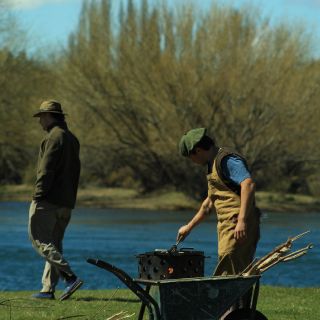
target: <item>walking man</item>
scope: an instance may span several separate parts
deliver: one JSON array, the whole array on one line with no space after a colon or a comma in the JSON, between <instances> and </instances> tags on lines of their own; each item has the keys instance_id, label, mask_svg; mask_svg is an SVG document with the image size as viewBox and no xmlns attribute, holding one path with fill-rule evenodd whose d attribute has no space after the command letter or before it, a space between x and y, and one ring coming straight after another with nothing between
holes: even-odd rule
<instances>
[{"instance_id":1,"label":"walking man","mask_svg":"<svg viewBox=\"0 0 320 320\"><path fill-rule=\"evenodd\" d=\"M60 103L54 100L49 100L43 102L40 106L40 110L33 116L39 118L40 125L47 133L41 143L38 160L36 181L32 200L29 212L29 223L28 230L30 239L35 250L46 260L42 278L42 288L40 292L33 295L32 298L45 299L54 299L55 288L58 282L60 277L66 282L66 287L63 293L60 297L60 300L68 299L83 283L73 272L68 262L62 255L62 244L65 230L70 220L71 212L75 205L79 179L80 169L79 150L80 146L78 140L69 130L65 121L65 115L62 110Z\"/></svg>"},{"instance_id":2,"label":"walking man","mask_svg":"<svg viewBox=\"0 0 320 320\"><path fill-rule=\"evenodd\" d=\"M260 211L255 205L255 184L247 167L246 160L239 154L235 151L228 148L220 148L216 146L212 138L206 135L206 128L197 128L189 131L182 137L179 144L180 154L188 158L197 165L207 165L208 169L207 179L208 183L208 195L195 215L188 224L181 227L178 231L177 240L183 240L191 231L194 227L202 221L211 211L214 207L217 215L218 251L218 264L213 275L233 275L241 273L253 260L259 236L259 231ZM248 303L245 300L243 304Z\"/></svg>"}]
</instances>

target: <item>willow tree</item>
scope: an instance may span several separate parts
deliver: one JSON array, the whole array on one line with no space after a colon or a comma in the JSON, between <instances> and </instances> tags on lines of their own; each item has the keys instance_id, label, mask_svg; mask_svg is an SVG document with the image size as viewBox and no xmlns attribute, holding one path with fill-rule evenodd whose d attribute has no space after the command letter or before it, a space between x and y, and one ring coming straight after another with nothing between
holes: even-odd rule
<instances>
[{"instance_id":1,"label":"willow tree","mask_svg":"<svg viewBox=\"0 0 320 320\"><path fill-rule=\"evenodd\" d=\"M32 115L37 108L41 100L47 92L43 86L49 86L52 90L54 81L49 76L48 70L44 63L28 57L24 50L25 40L25 33L20 28L5 1L0 1L0 99L0 181L3 183L20 183L24 181L25 177L28 173L29 166L33 168L37 156L37 146L41 138L37 129L38 125L33 122ZM34 171L32 168L32 175Z\"/></svg>"},{"instance_id":2,"label":"willow tree","mask_svg":"<svg viewBox=\"0 0 320 320\"><path fill-rule=\"evenodd\" d=\"M70 38L70 44L61 63L61 94L77 116L78 133L83 142L85 172L89 181L94 176L106 184L121 184L137 182L147 191L166 185L171 185L188 190L195 190L199 181L198 170L179 158L177 151L177 143L184 131L197 126L206 126L219 144L233 146L249 158L259 182L262 186L280 185L277 180L281 179L285 182L282 188L288 188L298 177L305 178L307 174L305 166L301 166L293 173L288 172L288 165L292 158L298 161L315 155L312 147L319 137L319 130L307 128L304 124L308 122L312 128L316 128L314 115L318 108L319 83L311 56L310 42L301 30L293 30L287 25L271 26L268 20L252 9L239 9L213 4L208 12L197 11L193 5L185 5L172 9L164 2L159 6L151 5L145 0L138 5L129 0L120 8L118 21L112 13L111 0L84 1L78 29ZM307 140L310 148L303 151L299 148Z\"/></svg>"}]
</instances>

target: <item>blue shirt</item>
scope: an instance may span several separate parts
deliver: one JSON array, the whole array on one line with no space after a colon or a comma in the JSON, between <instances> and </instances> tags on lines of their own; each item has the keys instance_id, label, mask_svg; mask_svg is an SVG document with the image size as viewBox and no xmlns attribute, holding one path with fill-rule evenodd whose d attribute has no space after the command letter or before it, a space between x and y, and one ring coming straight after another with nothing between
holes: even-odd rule
<instances>
[{"instance_id":1,"label":"blue shirt","mask_svg":"<svg viewBox=\"0 0 320 320\"><path fill-rule=\"evenodd\" d=\"M251 178L251 175L248 170L243 160L239 157L235 155L228 155L223 158L221 162L222 173L223 173L225 179L230 181L239 186L241 182L248 178Z\"/></svg>"}]
</instances>

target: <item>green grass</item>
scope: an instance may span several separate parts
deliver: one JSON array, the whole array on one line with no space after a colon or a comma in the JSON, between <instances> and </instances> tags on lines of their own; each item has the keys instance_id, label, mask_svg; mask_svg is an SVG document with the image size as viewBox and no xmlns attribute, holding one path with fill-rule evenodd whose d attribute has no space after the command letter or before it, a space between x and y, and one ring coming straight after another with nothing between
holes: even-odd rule
<instances>
[{"instance_id":1,"label":"green grass","mask_svg":"<svg viewBox=\"0 0 320 320\"><path fill-rule=\"evenodd\" d=\"M139 193L137 189L121 188L112 188L88 187L79 189L77 200L77 206L99 207L120 208L159 210L181 210L185 209L192 210L197 210L201 202L197 201L178 191L168 189L160 190L144 194ZM257 204L263 211L284 212L297 212L320 211L320 199L312 196L287 194L260 191L256 193ZM0 201L30 201L32 196L32 191L33 187L29 185L0 185Z\"/></svg>"},{"instance_id":2,"label":"green grass","mask_svg":"<svg viewBox=\"0 0 320 320\"><path fill-rule=\"evenodd\" d=\"M122 289L120 290L79 290L68 300L61 302L57 300L51 301L37 301L30 299L31 292L0 292L0 320L38 320L46 319L50 320L69 319L105 320L109 317L121 311L126 311L130 314L135 313L130 319L137 319L140 305L139 301L133 293L129 290ZM320 288L289 288L262 286L260 292L257 309L263 313L270 320L293 320L297 319L310 320L320 319L320 310L319 306ZM145 315L145 319L149 318Z\"/></svg>"},{"instance_id":3,"label":"green grass","mask_svg":"<svg viewBox=\"0 0 320 320\"><path fill-rule=\"evenodd\" d=\"M87 188L82 188L78 191L77 206L99 207L122 208L138 209L163 210L196 209L200 204L200 202L194 200L180 192L172 190L159 190L155 192L144 194L139 193L137 190L125 188L109 188L89 187ZM2 185L0 188L0 201L31 201L32 193L32 186L26 185Z\"/></svg>"},{"instance_id":4,"label":"green grass","mask_svg":"<svg viewBox=\"0 0 320 320\"><path fill-rule=\"evenodd\" d=\"M311 196L305 195L293 194L289 194L270 192L266 192L260 191L256 193L257 205L262 209L267 211L286 212L298 212L319 211L320 207L320 203L319 198Z\"/></svg>"},{"instance_id":5,"label":"green grass","mask_svg":"<svg viewBox=\"0 0 320 320\"><path fill-rule=\"evenodd\" d=\"M58 300L40 301L29 298L33 292L0 292L0 320L34 320L47 319L45 320L72 319L105 320L109 317L121 311L128 311L131 313L137 313L139 309L139 300L131 291L122 289L120 290L104 290L100 291L80 290L76 293L68 300L61 302ZM130 319L137 319L135 315ZM58 297L61 292L58 292L56 296Z\"/></svg>"},{"instance_id":6,"label":"green grass","mask_svg":"<svg viewBox=\"0 0 320 320\"><path fill-rule=\"evenodd\" d=\"M293 320L297 319L312 320L320 319L320 310L319 306L320 288L291 288L277 287L263 286L260 291L257 309L263 313L270 320Z\"/></svg>"}]
</instances>

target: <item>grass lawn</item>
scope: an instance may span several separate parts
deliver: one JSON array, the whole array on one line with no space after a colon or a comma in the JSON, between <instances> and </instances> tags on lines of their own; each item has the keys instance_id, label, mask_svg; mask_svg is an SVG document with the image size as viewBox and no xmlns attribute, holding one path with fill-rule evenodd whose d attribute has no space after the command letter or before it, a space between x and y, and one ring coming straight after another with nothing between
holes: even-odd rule
<instances>
[{"instance_id":1,"label":"grass lawn","mask_svg":"<svg viewBox=\"0 0 320 320\"><path fill-rule=\"evenodd\" d=\"M118 188L111 188L89 187L87 188L79 188L77 199L77 206L119 208L143 209L158 210L170 210L193 209L197 208L200 204L200 202L190 198L181 192L170 190L160 190L156 192L145 194L140 194L136 189ZM0 201L20 201L31 202L33 187L29 185L2 185L0 188Z\"/></svg>"},{"instance_id":2,"label":"grass lawn","mask_svg":"<svg viewBox=\"0 0 320 320\"><path fill-rule=\"evenodd\" d=\"M61 302L57 300L51 301L37 301L30 299L31 292L0 292L0 320L38 320L42 319L55 320L69 319L104 320L121 311L127 311L128 315L135 314L127 319L137 319L140 305L139 301L133 293L129 290L122 289L120 290L79 290L68 300ZM296 320L294 319L313 320L320 319L320 310L319 306L320 288L289 288L262 286L259 297L257 309L263 313L270 320ZM149 318L145 315L145 319Z\"/></svg>"},{"instance_id":3,"label":"grass lawn","mask_svg":"<svg viewBox=\"0 0 320 320\"><path fill-rule=\"evenodd\" d=\"M167 189L145 194L140 194L136 189L116 188L86 187L88 188L79 188L77 200L77 206L101 207L116 208L128 208L158 210L180 210L184 209L193 210L197 210L200 205L200 201L192 199L181 192ZM302 195L285 194L259 191L256 195L257 204L263 211L293 212L297 212L320 211L320 198ZM30 185L0 185L0 201L31 201L33 187Z\"/></svg>"}]
</instances>

